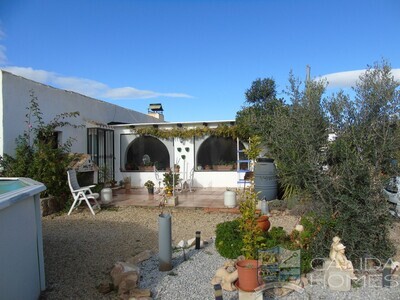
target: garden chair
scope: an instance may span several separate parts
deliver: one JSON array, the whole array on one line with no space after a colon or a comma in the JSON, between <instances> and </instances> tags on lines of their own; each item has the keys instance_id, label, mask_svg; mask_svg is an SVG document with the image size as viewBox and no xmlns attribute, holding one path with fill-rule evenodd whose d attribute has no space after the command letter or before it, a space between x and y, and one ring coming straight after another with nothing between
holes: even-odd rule
<instances>
[{"instance_id":1,"label":"garden chair","mask_svg":"<svg viewBox=\"0 0 400 300\"><path fill-rule=\"evenodd\" d=\"M189 192L192 192L194 177L194 169L195 171L194 167L193 167L190 172L189 177L186 181L186 184L187 182L189 188Z\"/></svg>"},{"instance_id":2,"label":"garden chair","mask_svg":"<svg viewBox=\"0 0 400 300\"><path fill-rule=\"evenodd\" d=\"M68 183L74 200L72 205L68 213L69 216L74 208L79 206L83 200L85 201L89 208L92 214L95 215L93 208L100 208L100 206L96 199L100 198L98 193L93 193L90 189L96 186L94 185L80 187L77 178L75 170L67 170L68 179ZM95 203L91 205L90 200Z\"/></svg>"},{"instance_id":3,"label":"garden chair","mask_svg":"<svg viewBox=\"0 0 400 300\"><path fill-rule=\"evenodd\" d=\"M179 186L178 191L179 192L185 191L189 190L189 192L192 192L193 185L194 171L194 167L193 167L190 172L188 178L184 180L182 179L180 179L180 181L178 185Z\"/></svg>"}]
</instances>

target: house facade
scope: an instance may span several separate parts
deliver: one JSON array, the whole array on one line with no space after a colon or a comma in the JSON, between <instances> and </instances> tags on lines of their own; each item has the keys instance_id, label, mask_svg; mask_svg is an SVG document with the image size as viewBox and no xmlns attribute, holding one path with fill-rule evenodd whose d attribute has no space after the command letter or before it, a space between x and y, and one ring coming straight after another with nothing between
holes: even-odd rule
<instances>
[{"instance_id":1,"label":"house facade","mask_svg":"<svg viewBox=\"0 0 400 300\"><path fill-rule=\"evenodd\" d=\"M242 151L246 147L245 143L229 135L229 130L235 124L233 120L221 121L170 123L126 124L113 126L115 137L115 151L119 159L115 159L116 181L128 176L132 179L132 186L143 186L147 180L151 180L158 184L163 180L162 174L171 170L179 173L182 180L190 183L195 187L207 188L218 187L237 187L239 179L243 179L243 170L248 168L246 160ZM157 178L157 171L160 178Z\"/></svg>"},{"instance_id":2,"label":"house facade","mask_svg":"<svg viewBox=\"0 0 400 300\"><path fill-rule=\"evenodd\" d=\"M81 114L76 118L69 120L72 124L85 125L80 128L63 127L55 132L58 142L63 143L70 137L75 139L70 152L90 154L93 161L100 167L108 167L117 182L130 176L133 187L142 187L147 180L157 182L162 175L175 165L179 165L180 178L186 180L192 179L193 187L236 187L238 180L244 175L237 171L241 168L239 160L243 158L241 152L246 144L230 136L213 133L222 127L228 130L234 125L234 120L174 123L165 122L154 113L147 114L127 109L73 92L58 89L0 70L0 155L6 154L14 155L16 138L28 129L27 115L32 91L37 99L45 123L49 122L58 114L77 111ZM154 129L163 134L160 136L153 133ZM185 131L185 137L180 133Z\"/></svg>"}]
</instances>

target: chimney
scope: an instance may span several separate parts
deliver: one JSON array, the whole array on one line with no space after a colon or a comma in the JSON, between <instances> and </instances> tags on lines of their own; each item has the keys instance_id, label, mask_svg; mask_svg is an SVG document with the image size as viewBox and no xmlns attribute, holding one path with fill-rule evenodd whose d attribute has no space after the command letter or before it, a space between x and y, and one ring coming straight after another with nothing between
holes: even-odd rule
<instances>
[{"instance_id":1,"label":"chimney","mask_svg":"<svg viewBox=\"0 0 400 300\"><path fill-rule=\"evenodd\" d=\"M150 104L148 110L148 115L152 117L154 117L160 120L160 121L164 121L164 118L162 104L160 103L152 103L154 104Z\"/></svg>"}]
</instances>

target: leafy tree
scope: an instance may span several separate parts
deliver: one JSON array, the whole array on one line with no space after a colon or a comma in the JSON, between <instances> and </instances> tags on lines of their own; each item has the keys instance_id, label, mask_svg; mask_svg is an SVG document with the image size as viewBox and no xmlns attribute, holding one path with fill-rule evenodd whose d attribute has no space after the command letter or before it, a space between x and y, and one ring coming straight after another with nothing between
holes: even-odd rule
<instances>
[{"instance_id":1,"label":"leafy tree","mask_svg":"<svg viewBox=\"0 0 400 300\"><path fill-rule=\"evenodd\" d=\"M237 112L236 118L236 122L238 130L238 135L242 138L247 138L254 135L261 135L266 132L269 132L274 111L283 105L283 100L276 97L276 88L275 81L271 78L266 78L264 79L256 79L252 84L251 88L245 92L246 102L247 106L244 106L241 111Z\"/></svg>"},{"instance_id":2,"label":"leafy tree","mask_svg":"<svg viewBox=\"0 0 400 300\"><path fill-rule=\"evenodd\" d=\"M398 169L394 167L393 159L399 159L400 139L399 115L400 111L400 98L399 83L393 78L390 65L385 61L368 67L354 88L355 95L353 99L342 91L332 95L329 99L323 99L326 82L310 81L304 85L290 74L288 93L292 104L277 106L267 120L256 120L264 126L269 126L268 130L262 130L261 135L277 165L277 171L281 182L287 191L286 196L296 196L306 202L309 208L315 212L312 218L317 226L309 249L314 257L327 256L333 235L341 236L346 247L348 257L357 265L360 259L370 255L385 260L393 254L393 247L390 241L388 232L391 222L386 200L382 194L383 184L388 177L398 173ZM334 133L336 137L335 141L328 142L328 133ZM260 133L259 127L255 130L244 128L246 133ZM237 125L251 127L251 123L242 122ZM248 109L259 109L257 100L251 100L257 104Z\"/></svg>"},{"instance_id":3,"label":"leafy tree","mask_svg":"<svg viewBox=\"0 0 400 300\"><path fill-rule=\"evenodd\" d=\"M3 175L15 177L29 177L35 180L42 182L46 185L47 190L43 192L42 196L46 196L51 195L56 197L60 205L64 205L70 194L67 182L67 178L66 171L71 160L71 158L68 154L73 141L70 137L65 143L57 145L54 139L54 131L59 128L70 126L77 128L83 126L70 123L69 119L77 117L79 112L64 113L57 115L47 124L43 121L42 113L39 107L37 99L32 90L29 97L31 97L30 104L27 108L26 120L27 128L16 140L15 158L9 155L5 154L0 163L3 168Z\"/></svg>"},{"instance_id":4,"label":"leafy tree","mask_svg":"<svg viewBox=\"0 0 400 300\"><path fill-rule=\"evenodd\" d=\"M329 145L328 152L329 169L327 173L330 180L328 185L321 189L321 194L326 200L325 208L336 220L336 232L342 235L345 241L350 257L361 258L368 254L380 258L386 259L393 254L393 247L389 240L388 230L391 223L386 200L382 194L382 186L389 176L394 175L396 171L391 163L400 147L399 123L400 101L399 83L394 80L390 66L385 60L373 66L369 66L354 88L355 96L354 101L342 93L333 96L326 104L327 112L330 117L332 126L337 136L336 140Z\"/></svg>"},{"instance_id":5,"label":"leafy tree","mask_svg":"<svg viewBox=\"0 0 400 300\"><path fill-rule=\"evenodd\" d=\"M311 81L306 84L304 90L300 90L301 82L290 75L289 79L290 87L287 93L290 95L292 104L281 108L275 111L272 120L271 128L269 132L263 136L269 147L270 152L277 165L277 169L281 184L285 191L284 197L288 197L300 192L306 193L310 194L315 184L320 180L321 170L325 157L323 150L326 144L329 126L322 107L322 96L325 89L325 83Z\"/></svg>"}]
</instances>

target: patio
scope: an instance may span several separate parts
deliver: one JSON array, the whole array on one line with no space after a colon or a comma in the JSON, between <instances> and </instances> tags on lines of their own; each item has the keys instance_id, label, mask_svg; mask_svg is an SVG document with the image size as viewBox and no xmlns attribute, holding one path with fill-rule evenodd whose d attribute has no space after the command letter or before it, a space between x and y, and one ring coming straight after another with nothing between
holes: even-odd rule
<instances>
[{"instance_id":1,"label":"patio","mask_svg":"<svg viewBox=\"0 0 400 300\"><path fill-rule=\"evenodd\" d=\"M237 212L237 208L228 208L224 206L224 196L225 188L195 188L192 192L188 191L184 191L176 194L178 197L178 203L177 208L203 208L207 211L212 211L214 210L230 212ZM143 188L133 188L127 194L124 189L119 189L114 192L112 205L119 207L133 206L152 207L157 207L162 199L161 195L155 193L154 195L148 194L147 189Z\"/></svg>"}]
</instances>

